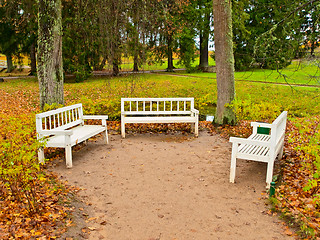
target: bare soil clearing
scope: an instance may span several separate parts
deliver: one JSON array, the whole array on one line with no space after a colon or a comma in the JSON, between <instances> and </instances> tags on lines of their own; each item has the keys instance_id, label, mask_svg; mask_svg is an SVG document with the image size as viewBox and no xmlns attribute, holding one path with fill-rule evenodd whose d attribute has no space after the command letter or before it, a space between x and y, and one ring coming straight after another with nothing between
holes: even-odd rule
<instances>
[{"instance_id":1,"label":"bare soil clearing","mask_svg":"<svg viewBox=\"0 0 320 240\"><path fill-rule=\"evenodd\" d=\"M256 162L238 161L236 180L236 184L229 183L229 173L231 149L231 143L217 135L211 135L205 131L201 131L199 137L195 139L192 134L184 135L180 133L172 134L128 134L126 139L121 139L120 135L110 135L110 145L105 145L101 139L95 142L89 142L88 145L73 154L74 168L66 169L64 161L60 161L53 170L64 180L83 189L79 193L80 199L86 204L83 211L88 213L86 227L82 231L80 225L70 229L64 237L69 237L77 239L144 240L186 240L239 239L293 239L293 236L287 236L282 222L275 216L271 216L267 214L268 209L262 195L265 191L266 164Z\"/></svg>"}]
</instances>

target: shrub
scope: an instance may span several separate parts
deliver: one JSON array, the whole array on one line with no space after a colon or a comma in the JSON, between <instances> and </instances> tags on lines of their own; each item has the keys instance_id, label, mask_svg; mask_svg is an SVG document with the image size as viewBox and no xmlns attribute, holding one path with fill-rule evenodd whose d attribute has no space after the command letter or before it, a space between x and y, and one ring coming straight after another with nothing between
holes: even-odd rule
<instances>
[{"instance_id":1,"label":"shrub","mask_svg":"<svg viewBox=\"0 0 320 240\"><path fill-rule=\"evenodd\" d=\"M40 147L40 143L36 140L33 126L35 125L34 120L34 115L31 117L26 115L22 115L17 117L0 116L0 129L2 130L0 133L0 181L1 185L0 190L2 192L1 196L6 197L11 197L15 200L25 203L26 209L30 212L36 212L38 208L35 189L35 181L43 176L39 172L39 165L37 161L36 155L38 147Z\"/></svg>"},{"instance_id":2,"label":"shrub","mask_svg":"<svg viewBox=\"0 0 320 240\"><path fill-rule=\"evenodd\" d=\"M277 105L274 104L270 102L265 102L263 101L258 103L254 103L251 98L249 94L247 98L242 100L238 99L234 100L232 104L231 105L234 109L238 120L250 120L275 119L281 112L281 108Z\"/></svg>"}]
</instances>

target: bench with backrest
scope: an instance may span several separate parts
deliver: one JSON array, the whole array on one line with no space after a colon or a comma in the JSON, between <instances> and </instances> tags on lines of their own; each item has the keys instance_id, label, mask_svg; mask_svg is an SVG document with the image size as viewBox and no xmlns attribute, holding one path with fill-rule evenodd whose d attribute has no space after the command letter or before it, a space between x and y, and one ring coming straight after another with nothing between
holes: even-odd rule
<instances>
[{"instance_id":1,"label":"bench with backrest","mask_svg":"<svg viewBox=\"0 0 320 240\"><path fill-rule=\"evenodd\" d=\"M199 111L194 108L194 98L121 98L121 134L124 139L125 137L125 124L130 123L191 123L194 130L196 136L198 136Z\"/></svg>"},{"instance_id":2,"label":"bench with backrest","mask_svg":"<svg viewBox=\"0 0 320 240\"><path fill-rule=\"evenodd\" d=\"M287 116L287 112L283 111L272 124L255 122L252 122L251 125L253 128L253 132L247 139L241 138L231 137L229 142L232 142L232 154L231 159L230 178L230 182L234 183L235 176L236 170L236 160L237 158L256 161L262 162L266 162L268 164L267 169L267 173L266 178L267 188L269 188L272 181L273 171L274 162L278 155L279 159L281 159L283 154L283 150L285 133ZM268 129L267 134L264 133L259 133L259 129L262 132L264 129Z\"/></svg>"},{"instance_id":3,"label":"bench with backrest","mask_svg":"<svg viewBox=\"0 0 320 240\"><path fill-rule=\"evenodd\" d=\"M64 107L54 110L47 111L36 115L36 125L37 137L40 141L45 142L45 146L48 147L65 148L66 164L68 168L72 168L72 146L82 142L100 133L104 132L105 141L108 143L108 138L106 121L109 117L105 115L101 116L97 115L83 115L82 103ZM102 121L102 125L85 125L83 120L89 120L89 119ZM38 152L39 161L43 164L44 158L44 153L43 148L40 148Z\"/></svg>"}]
</instances>

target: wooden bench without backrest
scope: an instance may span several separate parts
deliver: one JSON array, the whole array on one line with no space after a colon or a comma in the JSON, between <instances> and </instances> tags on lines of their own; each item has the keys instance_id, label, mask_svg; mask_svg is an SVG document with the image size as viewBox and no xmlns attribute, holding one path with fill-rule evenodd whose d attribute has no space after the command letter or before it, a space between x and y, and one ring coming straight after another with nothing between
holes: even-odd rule
<instances>
[{"instance_id":1,"label":"wooden bench without backrest","mask_svg":"<svg viewBox=\"0 0 320 240\"><path fill-rule=\"evenodd\" d=\"M121 134L124 139L125 137L125 124L128 123L192 123L194 128L195 135L198 136L199 111L194 108L194 98L121 98Z\"/></svg>"},{"instance_id":2,"label":"wooden bench without backrest","mask_svg":"<svg viewBox=\"0 0 320 240\"><path fill-rule=\"evenodd\" d=\"M283 154L283 150L285 133L287 116L287 112L283 111L272 124L255 122L252 122L251 125L253 128L253 133L247 139L232 137L230 138L230 142L232 142L232 154L231 159L230 178L230 182L234 183L235 176L236 170L236 160L237 158L256 161L262 162L266 162L268 164L267 169L267 173L266 178L267 188L269 188L272 181L273 171L274 162L278 155L279 159L281 159ZM258 133L258 127L270 129L270 135L262 134Z\"/></svg>"},{"instance_id":3,"label":"wooden bench without backrest","mask_svg":"<svg viewBox=\"0 0 320 240\"><path fill-rule=\"evenodd\" d=\"M65 148L66 164L68 168L72 168L72 146L82 142L102 132L105 132L105 140L107 144L108 142L107 126L106 121L108 118L107 114L102 116L96 115L83 115L82 103L64 107L58 109L45 112L36 115L36 125L37 137L40 141L44 141L46 147L50 147ZM99 120L103 121L101 125L85 125L83 121L88 119ZM44 153L43 148L39 148L38 154L39 162L43 163L44 159Z\"/></svg>"}]
</instances>

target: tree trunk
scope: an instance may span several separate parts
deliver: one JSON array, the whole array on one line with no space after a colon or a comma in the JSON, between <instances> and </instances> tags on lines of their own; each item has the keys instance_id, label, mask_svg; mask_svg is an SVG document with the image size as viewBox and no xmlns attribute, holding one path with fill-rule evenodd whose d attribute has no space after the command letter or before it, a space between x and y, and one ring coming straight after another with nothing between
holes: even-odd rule
<instances>
[{"instance_id":1,"label":"tree trunk","mask_svg":"<svg viewBox=\"0 0 320 240\"><path fill-rule=\"evenodd\" d=\"M169 72L173 72L173 56L172 41L172 36L170 35L168 35L168 47L167 51L168 57L168 64L167 71Z\"/></svg>"},{"instance_id":2,"label":"tree trunk","mask_svg":"<svg viewBox=\"0 0 320 240\"><path fill-rule=\"evenodd\" d=\"M217 107L215 121L218 124L235 124L235 114L232 108L228 107L227 104L230 104L234 99L235 95L234 72L233 40L232 37L232 23L231 0L213 0L214 29L215 43L215 57L216 61L217 83Z\"/></svg>"},{"instance_id":3,"label":"tree trunk","mask_svg":"<svg viewBox=\"0 0 320 240\"><path fill-rule=\"evenodd\" d=\"M138 72L139 71L139 67L138 60L139 62L138 53L136 50L134 56L134 61L133 70L134 72Z\"/></svg>"},{"instance_id":4,"label":"tree trunk","mask_svg":"<svg viewBox=\"0 0 320 240\"><path fill-rule=\"evenodd\" d=\"M200 59L199 68L203 70L205 70L208 66L208 35L205 35L205 32L202 32L200 35Z\"/></svg>"},{"instance_id":5,"label":"tree trunk","mask_svg":"<svg viewBox=\"0 0 320 240\"><path fill-rule=\"evenodd\" d=\"M37 70L36 65L36 52L35 43L33 42L30 47L30 52L31 68L30 72L29 76L30 75L34 76L35 75Z\"/></svg>"},{"instance_id":6,"label":"tree trunk","mask_svg":"<svg viewBox=\"0 0 320 240\"><path fill-rule=\"evenodd\" d=\"M200 59L199 68L203 70L205 70L208 68L208 64L209 46L209 33L210 27L209 23L210 19L210 15L208 14L207 13L204 20L205 22L205 26L204 30L201 31L200 36Z\"/></svg>"},{"instance_id":7,"label":"tree trunk","mask_svg":"<svg viewBox=\"0 0 320 240\"><path fill-rule=\"evenodd\" d=\"M133 70L134 72L138 72L139 70L139 38L138 29L136 29L134 35L134 39L135 43L134 48L134 63ZM134 27L137 28L137 26Z\"/></svg>"},{"instance_id":8,"label":"tree trunk","mask_svg":"<svg viewBox=\"0 0 320 240\"><path fill-rule=\"evenodd\" d=\"M38 0L39 11L38 12L38 24L39 28L38 37L38 77L40 93L40 106L41 110L46 104L50 105L54 103L60 104L64 104L63 85L64 79L63 75L62 54L62 29L61 6L61 0Z\"/></svg>"},{"instance_id":9,"label":"tree trunk","mask_svg":"<svg viewBox=\"0 0 320 240\"><path fill-rule=\"evenodd\" d=\"M118 75L120 70L119 69L119 63L117 62L120 62L116 59L114 59L112 65L113 63L113 75L116 76Z\"/></svg>"},{"instance_id":10,"label":"tree trunk","mask_svg":"<svg viewBox=\"0 0 320 240\"><path fill-rule=\"evenodd\" d=\"M107 55L105 55L99 66L100 67L96 70L102 71L103 69L106 64L107 59Z\"/></svg>"},{"instance_id":11,"label":"tree trunk","mask_svg":"<svg viewBox=\"0 0 320 240\"><path fill-rule=\"evenodd\" d=\"M316 40L312 39L311 44L311 49L310 53L311 57L314 57L315 56L314 52L315 54L316 44Z\"/></svg>"},{"instance_id":12,"label":"tree trunk","mask_svg":"<svg viewBox=\"0 0 320 240\"><path fill-rule=\"evenodd\" d=\"M7 64L7 71L5 72L10 73L12 72L14 68L13 66L12 55L10 54L6 54Z\"/></svg>"}]
</instances>

